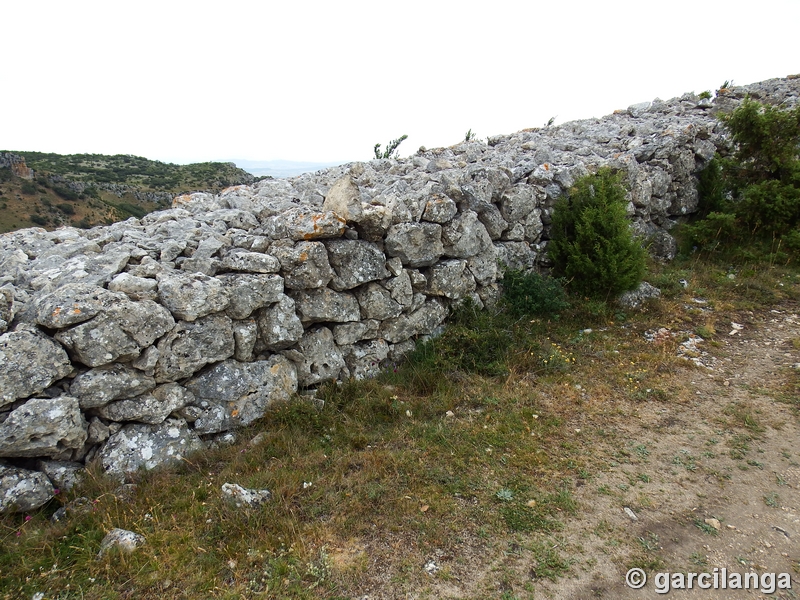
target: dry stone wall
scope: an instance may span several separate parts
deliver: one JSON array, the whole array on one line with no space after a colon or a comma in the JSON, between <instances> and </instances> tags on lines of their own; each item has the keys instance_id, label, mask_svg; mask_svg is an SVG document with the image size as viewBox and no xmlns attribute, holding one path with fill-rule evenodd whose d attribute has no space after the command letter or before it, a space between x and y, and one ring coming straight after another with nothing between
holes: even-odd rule
<instances>
[{"instance_id":1,"label":"dry stone wall","mask_svg":"<svg viewBox=\"0 0 800 600\"><path fill-rule=\"evenodd\" d=\"M468 297L481 306L498 300L499 263L526 270L546 265L547 232L554 202L580 177L607 165L625 172L630 188L628 210L632 223L656 255L669 260L676 248L668 232L677 219L697 208L696 174L728 142L714 117L714 102L689 94L677 99L636 105L606 117L463 143L446 149L421 150L409 159L355 163L293 178L230 188L217 195L199 193L177 197L171 209L95 229L23 230L0 236L0 511L32 509L73 483L86 463L97 460L107 472L118 475L176 460L259 418L271 404L330 380L374 376L387 362L400 360L418 340L440 329L452 305ZM765 100L792 105L798 101L798 80L772 80L748 88ZM732 107L749 90L738 87L719 96L718 101Z\"/></svg>"}]
</instances>

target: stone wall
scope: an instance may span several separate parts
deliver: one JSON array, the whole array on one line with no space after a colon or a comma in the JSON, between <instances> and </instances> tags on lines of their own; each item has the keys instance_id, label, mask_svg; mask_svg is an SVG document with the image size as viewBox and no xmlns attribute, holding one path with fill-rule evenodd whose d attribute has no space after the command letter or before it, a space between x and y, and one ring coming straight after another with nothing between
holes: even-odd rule
<instances>
[{"instance_id":1,"label":"stone wall","mask_svg":"<svg viewBox=\"0 0 800 600\"><path fill-rule=\"evenodd\" d=\"M437 332L453 304L470 297L480 306L498 300L499 262L522 270L546 266L547 233L554 202L581 176L607 165L623 171L630 186L628 212L636 229L660 258L671 259L676 247L668 232L677 219L697 208L696 175L716 152L728 146L710 100L688 94L680 98L635 105L606 117L468 142L444 149L422 150L408 159L355 163L293 178L230 188L218 195L199 193L176 197L171 209L88 231L27 229L0 237L0 510L27 510L49 499L54 488L68 485L86 462L98 461L107 472L117 475L175 460L262 416L268 405L329 380L375 376L386 362L400 360L419 339ZM789 105L798 102L800 80L771 80L748 88L765 99ZM717 99L732 107L748 91L737 87Z\"/></svg>"}]
</instances>

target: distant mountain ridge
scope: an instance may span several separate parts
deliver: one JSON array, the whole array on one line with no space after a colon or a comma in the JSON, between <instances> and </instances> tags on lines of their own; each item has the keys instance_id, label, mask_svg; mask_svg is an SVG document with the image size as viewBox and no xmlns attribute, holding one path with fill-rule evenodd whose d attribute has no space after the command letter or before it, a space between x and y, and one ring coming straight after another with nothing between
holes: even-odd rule
<instances>
[{"instance_id":1,"label":"distant mountain ridge","mask_svg":"<svg viewBox=\"0 0 800 600\"><path fill-rule=\"evenodd\" d=\"M203 191L215 193L234 185L252 184L259 178L229 162L210 162L181 165L166 163L132 155L77 154L71 155L22 151L0 151L0 233L33 226L40 226L50 229L65 225L89 227L125 219L131 216L141 217L154 210L168 207L174 196L188 192Z\"/></svg>"}]
</instances>

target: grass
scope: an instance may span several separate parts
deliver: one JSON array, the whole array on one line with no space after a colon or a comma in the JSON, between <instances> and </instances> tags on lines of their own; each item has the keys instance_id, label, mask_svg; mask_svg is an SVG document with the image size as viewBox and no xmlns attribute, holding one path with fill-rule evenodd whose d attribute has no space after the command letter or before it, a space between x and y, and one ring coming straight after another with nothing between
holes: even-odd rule
<instances>
[{"instance_id":1,"label":"grass","mask_svg":"<svg viewBox=\"0 0 800 600\"><path fill-rule=\"evenodd\" d=\"M313 401L302 398L274 407L262 420L237 433L238 442L189 457L180 467L132 475L136 488L127 496L117 484L91 469L82 488L64 493L38 512L0 516L0 598L32 597L38 591L51 598L350 598L371 586L408 593L445 581L472 579L480 589L500 579L508 587L487 596L527 597L524 589L568 574L580 551L560 539L566 524L583 509L576 500L576 486L588 484L604 500L619 501L620 495L652 481L640 466L659 463L649 440L617 438L617 427L643 407L660 411L692 402L694 390L687 380L699 369L676 355L678 338L647 342L645 333L662 327L689 332L713 326L718 335L753 306L797 300L798 279L788 266L759 269L730 281L720 265L693 260L651 266L652 282L663 285L664 296L637 314L623 315L610 305L571 303L556 319L541 315L511 318L504 310L478 311L468 305L454 315L444 335L419 346L408 361L370 380L322 386ZM764 428L761 416L745 403L732 403L720 410L722 429L708 444L720 446L725 441L732 457L743 460ZM114 526L144 534L148 542L134 554L96 558L101 539ZM656 534L638 534L630 539L625 564L653 570L663 565ZM219 490L225 482L272 491L272 500L255 510L237 509L225 503ZM619 465L635 465L623 488L591 483L595 475ZM80 496L89 498L89 508L55 524L48 520L55 510ZM686 452L666 458L682 470L694 472L702 458ZM500 557L511 546L526 572L504 567ZM712 313L686 309L700 295L715 307ZM422 568L433 556L441 569L431 576ZM695 525L712 536L717 532L700 520ZM485 575L474 571L483 559L489 561Z\"/></svg>"}]
</instances>

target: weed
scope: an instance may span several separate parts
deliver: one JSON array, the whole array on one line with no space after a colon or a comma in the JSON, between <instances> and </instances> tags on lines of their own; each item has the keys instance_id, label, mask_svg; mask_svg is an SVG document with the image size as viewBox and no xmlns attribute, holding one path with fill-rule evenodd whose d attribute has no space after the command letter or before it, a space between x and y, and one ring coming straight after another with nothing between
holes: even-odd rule
<instances>
[{"instance_id":1,"label":"weed","mask_svg":"<svg viewBox=\"0 0 800 600\"><path fill-rule=\"evenodd\" d=\"M703 520L698 518L693 519L693 524L699 529L705 533L709 535L716 536L718 533L717 529Z\"/></svg>"},{"instance_id":2,"label":"weed","mask_svg":"<svg viewBox=\"0 0 800 600\"><path fill-rule=\"evenodd\" d=\"M779 507L779 495L775 492L771 492L764 496L764 501L766 505L770 507L775 508Z\"/></svg>"},{"instance_id":3,"label":"weed","mask_svg":"<svg viewBox=\"0 0 800 600\"><path fill-rule=\"evenodd\" d=\"M384 151L380 151L381 143L376 143L373 150L376 159L397 159L399 155L398 147L408 136L404 134L400 137L388 143Z\"/></svg>"},{"instance_id":4,"label":"weed","mask_svg":"<svg viewBox=\"0 0 800 600\"><path fill-rule=\"evenodd\" d=\"M698 552L695 552L690 555L689 559L694 565L704 567L708 565L708 560L706 556Z\"/></svg>"}]
</instances>

